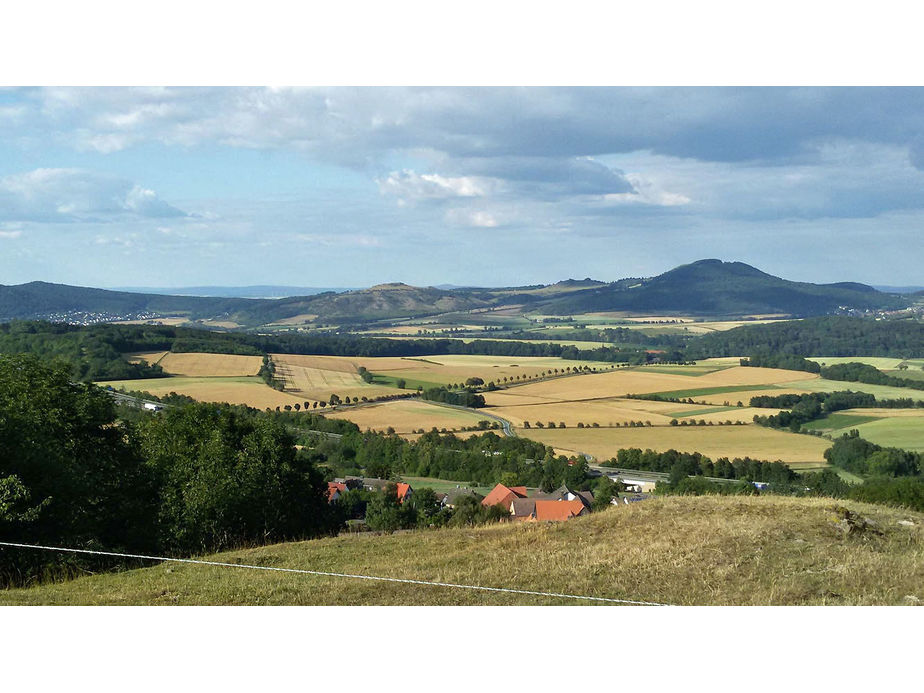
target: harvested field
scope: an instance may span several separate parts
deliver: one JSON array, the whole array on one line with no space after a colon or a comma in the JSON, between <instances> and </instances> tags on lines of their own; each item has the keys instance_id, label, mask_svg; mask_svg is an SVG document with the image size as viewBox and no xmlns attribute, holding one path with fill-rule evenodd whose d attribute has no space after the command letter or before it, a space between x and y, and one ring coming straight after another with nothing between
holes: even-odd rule
<instances>
[{"instance_id":1,"label":"harvested field","mask_svg":"<svg viewBox=\"0 0 924 693\"><path fill-rule=\"evenodd\" d=\"M649 421L654 425L668 425L670 417L640 410L632 407L635 401L618 399L587 402L562 402L503 407L492 407L486 410L510 421L514 426L522 427L526 420L533 426L537 421L546 424L552 420L557 426L561 421L571 428L580 422L589 425L596 422L602 426L610 426L616 423L623 424L632 421Z\"/></svg>"},{"instance_id":2,"label":"harvested field","mask_svg":"<svg viewBox=\"0 0 924 693\"><path fill-rule=\"evenodd\" d=\"M758 396L774 396L782 394L804 394L810 391L806 389L793 387L788 384L780 384L770 388L758 389L720 389L716 393L695 395L694 400L716 405L725 405L726 401L730 405L735 405L739 400L745 406L749 405L750 398Z\"/></svg>"},{"instance_id":3,"label":"harvested field","mask_svg":"<svg viewBox=\"0 0 924 693\"><path fill-rule=\"evenodd\" d=\"M396 393L394 389L386 386L366 383L360 378L354 359L336 357L272 354L276 367L276 376L285 382L286 390L304 399L328 400L333 393L341 397L375 397L380 395Z\"/></svg>"},{"instance_id":4,"label":"harvested field","mask_svg":"<svg viewBox=\"0 0 924 693\"><path fill-rule=\"evenodd\" d=\"M665 426L637 428L563 429L517 429L518 434L554 447L592 455L598 460L605 460L615 456L620 448L637 448L663 451L673 449L684 452L700 452L714 459L721 457L750 457L769 461L781 460L797 468L804 465L817 466L824 463L823 451L831 445L830 441L807 435L791 433L749 424L738 426Z\"/></svg>"},{"instance_id":5,"label":"harvested field","mask_svg":"<svg viewBox=\"0 0 924 693\"><path fill-rule=\"evenodd\" d=\"M729 407L719 406L711 410L700 408L684 412L680 410L674 414L675 419L685 418L717 423L726 421L752 423L754 415L766 416L778 414L781 410L766 408L736 407Z\"/></svg>"},{"instance_id":6,"label":"harvested field","mask_svg":"<svg viewBox=\"0 0 924 693\"><path fill-rule=\"evenodd\" d=\"M418 400L398 400L378 404L348 408L327 414L328 418L346 419L355 423L363 430L385 431L391 426L399 435L407 435L420 428L428 431L432 428L454 430L475 425L480 421L488 418L475 412L444 407L437 404Z\"/></svg>"},{"instance_id":7,"label":"harvested field","mask_svg":"<svg viewBox=\"0 0 924 693\"><path fill-rule=\"evenodd\" d=\"M150 363L157 363L167 374L196 377L252 376L257 374L262 363L262 357L257 356L199 353L148 352L129 355L134 359L142 359Z\"/></svg>"},{"instance_id":8,"label":"harvested field","mask_svg":"<svg viewBox=\"0 0 924 693\"><path fill-rule=\"evenodd\" d=\"M609 372L557 379L520 386L510 391L518 395L542 398L548 401L581 401L605 398L621 397L630 394L662 393L668 396L687 398L704 394L724 393L749 390L752 384L756 390L760 386L797 379L805 379L807 373L775 369L744 367L738 366L702 373L703 366L690 366L689 376L682 371L673 371L668 373L654 372L651 367L613 370Z\"/></svg>"},{"instance_id":9,"label":"harvested field","mask_svg":"<svg viewBox=\"0 0 924 693\"><path fill-rule=\"evenodd\" d=\"M207 402L226 402L232 404L242 404L260 409L280 407L297 403L303 406L306 398L275 390L269 387L259 377L191 377L178 376L165 378L100 382L99 385L135 391L146 391L159 397L174 392Z\"/></svg>"}]
</instances>

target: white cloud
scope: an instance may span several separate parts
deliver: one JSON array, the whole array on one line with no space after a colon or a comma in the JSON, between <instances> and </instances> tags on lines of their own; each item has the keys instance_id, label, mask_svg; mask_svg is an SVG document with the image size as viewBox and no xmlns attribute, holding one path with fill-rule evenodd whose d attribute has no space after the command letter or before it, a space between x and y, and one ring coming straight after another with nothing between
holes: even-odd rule
<instances>
[{"instance_id":1,"label":"white cloud","mask_svg":"<svg viewBox=\"0 0 924 693\"><path fill-rule=\"evenodd\" d=\"M412 170L392 171L386 178L377 180L381 193L392 195L405 202L429 199L447 199L461 197L481 197L494 193L498 188L498 181L486 178L465 176L454 177L437 174L419 174Z\"/></svg>"},{"instance_id":2,"label":"white cloud","mask_svg":"<svg viewBox=\"0 0 924 693\"><path fill-rule=\"evenodd\" d=\"M493 228L499 225L497 217L493 214L483 210L476 210L455 208L447 211L446 216L446 221L454 225L481 228Z\"/></svg>"},{"instance_id":3,"label":"white cloud","mask_svg":"<svg viewBox=\"0 0 924 693\"><path fill-rule=\"evenodd\" d=\"M630 193L606 194L601 197L606 203L633 204L640 204L667 207L683 206L691 203L691 198L683 194L664 190L659 183L649 178L636 174L629 173L625 177L632 185L634 192Z\"/></svg>"},{"instance_id":4,"label":"white cloud","mask_svg":"<svg viewBox=\"0 0 924 693\"><path fill-rule=\"evenodd\" d=\"M93 221L98 222L123 220L127 218L162 218L188 216L184 212L161 200L155 192L123 179L78 169L44 168L0 178L0 221L70 222Z\"/></svg>"}]
</instances>

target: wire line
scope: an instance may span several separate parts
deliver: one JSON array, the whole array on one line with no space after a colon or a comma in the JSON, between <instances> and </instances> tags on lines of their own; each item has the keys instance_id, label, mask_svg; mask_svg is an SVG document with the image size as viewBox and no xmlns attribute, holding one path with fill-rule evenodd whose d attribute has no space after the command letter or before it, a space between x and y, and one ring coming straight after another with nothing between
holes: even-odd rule
<instances>
[{"instance_id":1,"label":"wire line","mask_svg":"<svg viewBox=\"0 0 924 693\"><path fill-rule=\"evenodd\" d=\"M0 545L14 548L43 550L148 560L162 562L172 562L223 567L239 568L323 576L441 587L559 598L645 606L670 606L670 604L644 601L538 591L519 589L450 583L433 581L355 574L233 563L145 555L63 547L57 547L0 541Z\"/></svg>"}]
</instances>

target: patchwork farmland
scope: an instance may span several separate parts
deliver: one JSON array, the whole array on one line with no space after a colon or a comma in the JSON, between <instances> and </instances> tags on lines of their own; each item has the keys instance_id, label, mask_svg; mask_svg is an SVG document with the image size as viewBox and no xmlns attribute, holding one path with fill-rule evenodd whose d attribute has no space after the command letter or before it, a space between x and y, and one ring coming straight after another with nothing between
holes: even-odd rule
<instances>
[{"instance_id":1,"label":"patchwork farmland","mask_svg":"<svg viewBox=\"0 0 924 693\"><path fill-rule=\"evenodd\" d=\"M806 372L740 366L737 358L706 359L691 365L658 364L625 368L611 364L538 357L443 355L412 357L348 357L272 354L277 376L285 390L274 390L256 376L262 357L216 354L148 352L129 355L131 359L159 364L171 378L105 383L116 388L143 389L160 396L174 391L201 400L244 404L261 409L328 402L333 394L365 404L327 411L330 417L352 420L362 429L394 432L413 439L418 431L435 429L461 433L484 419L506 420L515 434L543 442L566 454L584 453L605 460L626 447L702 452L711 457L749 457L784 461L798 468L824 465L823 451L831 444L827 439L762 428L752 422L755 415L777 414L779 410L747 407L751 396L848 390L867 391L881 398L924 398L921 390L827 380ZM924 415L920 410L845 411L807 427L833 437L855 428L874 443L922 450ZM417 400L364 403L375 398L436 386L463 383L471 377L495 383L500 389L483 393L487 407L479 411L455 409ZM901 359L866 359L887 370L897 369ZM656 395L679 402L636 399L637 395ZM371 373L371 383L360 377L361 366Z\"/></svg>"}]
</instances>

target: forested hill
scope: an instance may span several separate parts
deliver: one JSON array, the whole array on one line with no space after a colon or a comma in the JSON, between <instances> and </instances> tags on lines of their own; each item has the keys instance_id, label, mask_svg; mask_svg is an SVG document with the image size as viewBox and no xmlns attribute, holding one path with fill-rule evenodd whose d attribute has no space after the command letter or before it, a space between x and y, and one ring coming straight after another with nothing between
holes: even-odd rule
<instances>
[{"instance_id":1,"label":"forested hill","mask_svg":"<svg viewBox=\"0 0 924 693\"><path fill-rule=\"evenodd\" d=\"M749 325L706 335L691 341L687 349L688 358L736 356L758 353L777 353L801 356L877 356L901 358L916 358L924 356L924 324L912 321L883 321L841 316L829 316L759 325Z\"/></svg>"},{"instance_id":2,"label":"forested hill","mask_svg":"<svg viewBox=\"0 0 924 693\"><path fill-rule=\"evenodd\" d=\"M709 259L681 266L627 289L624 285L610 285L573 293L550 304L546 309L551 313L568 314L607 310L621 310L643 312L721 315L770 314L780 313L801 316L828 314L840 308L867 310L901 308L907 304L907 299L880 292L871 287L856 283L815 284L789 281L763 272L746 264Z\"/></svg>"},{"instance_id":3,"label":"forested hill","mask_svg":"<svg viewBox=\"0 0 924 693\"><path fill-rule=\"evenodd\" d=\"M648 279L624 279L607 284L590 280L570 280L546 286L531 287L438 289L414 287L399 283L385 284L361 290L277 299L216 298L135 293L35 282L14 286L0 286L0 321L15 319L46 319L79 322L70 318L69 313L91 313L108 320L183 314L191 319L229 319L250 328L303 315L341 324L368 320L424 316L521 304L533 310L562 315L602 311L629 311L652 314L741 315L781 313L796 316L825 315L841 309L874 310L903 308L913 299L881 292L862 284L846 282L822 285L789 281L765 273L744 263L701 260Z\"/></svg>"},{"instance_id":4,"label":"forested hill","mask_svg":"<svg viewBox=\"0 0 924 693\"><path fill-rule=\"evenodd\" d=\"M253 299L221 298L134 293L35 281L26 284L11 286L0 285L0 320L46 318L54 315L79 312L117 316L145 313L168 314L186 314L193 318L212 318L229 315L262 302Z\"/></svg>"}]
</instances>

